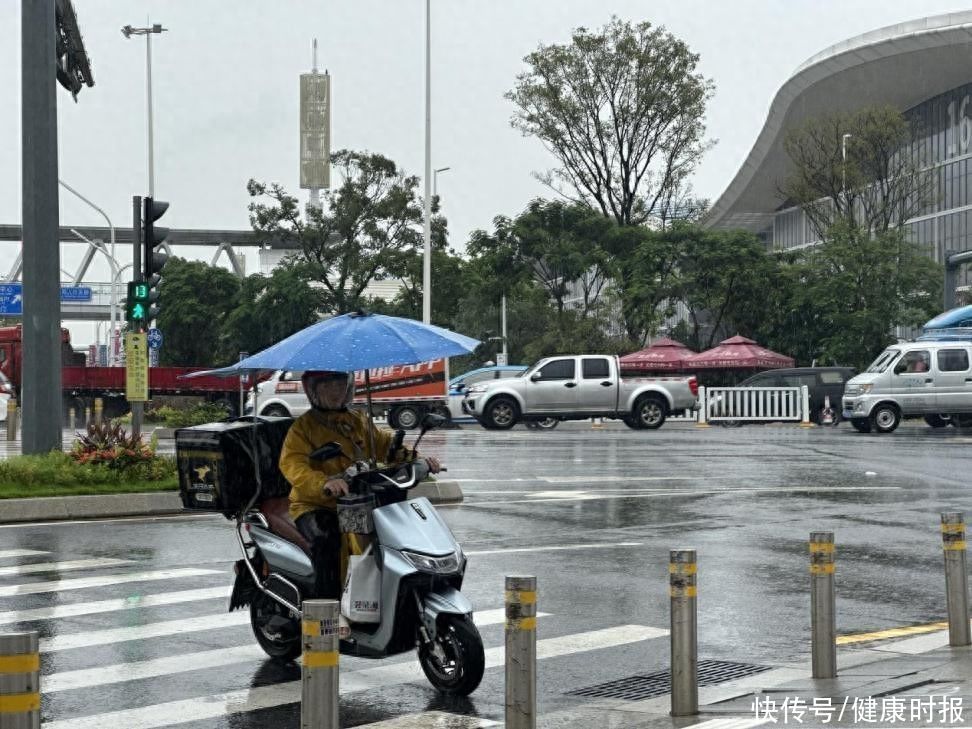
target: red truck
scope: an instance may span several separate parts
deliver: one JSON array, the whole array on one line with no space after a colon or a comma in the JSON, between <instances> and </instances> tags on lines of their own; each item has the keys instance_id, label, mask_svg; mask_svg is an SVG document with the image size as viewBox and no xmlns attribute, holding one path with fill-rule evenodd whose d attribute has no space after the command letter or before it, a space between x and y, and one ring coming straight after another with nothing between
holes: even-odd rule
<instances>
[{"instance_id":1,"label":"red truck","mask_svg":"<svg viewBox=\"0 0 972 729\"><path fill-rule=\"evenodd\" d=\"M93 407L95 398L102 398L106 417L114 417L128 412L129 406L125 396L126 382L126 371L124 367L94 367L85 365L86 357L73 351L68 330L62 327L62 388L65 414L72 406L80 415L85 407ZM161 396L190 396L223 405L228 413L236 414L239 407L239 377L201 377L189 379L179 379L182 375L208 368L202 367L149 367L149 398ZM0 370L10 379L19 400L22 386L22 326L0 327Z\"/></svg>"}]
</instances>

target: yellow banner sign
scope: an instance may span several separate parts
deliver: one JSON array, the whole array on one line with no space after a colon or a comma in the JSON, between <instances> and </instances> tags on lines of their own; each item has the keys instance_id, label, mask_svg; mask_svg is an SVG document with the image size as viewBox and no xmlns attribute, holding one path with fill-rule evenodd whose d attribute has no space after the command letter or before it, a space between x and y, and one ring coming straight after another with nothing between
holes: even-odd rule
<instances>
[{"instance_id":1,"label":"yellow banner sign","mask_svg":"<svg viewBox=\"0 0 972 729\"><path fill-rule=\"evenodd\" d=\"M148 401L148 349L147 334L128 332L125 336L126 378L126 397L131 402Z\"/></svg>"}]
</instances>

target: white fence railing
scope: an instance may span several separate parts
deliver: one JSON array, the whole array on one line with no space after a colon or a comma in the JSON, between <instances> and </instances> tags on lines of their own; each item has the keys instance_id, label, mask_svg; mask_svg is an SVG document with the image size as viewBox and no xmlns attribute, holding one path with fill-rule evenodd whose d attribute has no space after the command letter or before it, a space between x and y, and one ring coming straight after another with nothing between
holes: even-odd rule
<instances>
[{"instance_id":1,"label":"white fence railing","mask_svg":"<svg viewBox=\"0 0 972 729\"><path fill-rule=\"evenodd\" d=\"M772 421L798 421L802 423L809 423L809 392L806 386L800 387L699 387L699 404L698 423L732 421L749 422Z\"/></svg>"}]
</instances>

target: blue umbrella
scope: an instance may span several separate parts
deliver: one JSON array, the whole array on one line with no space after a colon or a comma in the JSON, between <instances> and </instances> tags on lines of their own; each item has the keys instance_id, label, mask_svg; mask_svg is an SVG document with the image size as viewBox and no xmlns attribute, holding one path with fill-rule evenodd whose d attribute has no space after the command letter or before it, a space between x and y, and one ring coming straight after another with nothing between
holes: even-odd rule
<instances>
[{"instance_id":1,"label":"blue umbrella","mask_svg":"<svg viewBox=\"0 0 972 729\"><path fill-rule=\"evenodd\" d=\"M277 370L300 371L310 370L355 371L400 364L412 364L428 360L470 353L480 344L478 340L435 326L404 318L357 312L335 317L313 324L264 350L227 367L192 374L187 377L207 375L230 376L252 371Z\"/></svg>"},{"instance_id":2,"label":"blue umbrella","mask_svg":"<svg viewBox=\"0 0 972 729\"><path fill-rule=\"evenodd\" d=\"M186 378L208 375L225 376L239 375L247 372L284 370L291 371L324 370L351 372L364 369L369 418L373 417L369 369L393 365L415 364L423 361L470 353L480 344L478 340L438 327L408 319L358 311L315 323L258 353L225 368L191 373ZM372 450L374 454L373 434L369 428Z\"/></svg>"}]
</instances>

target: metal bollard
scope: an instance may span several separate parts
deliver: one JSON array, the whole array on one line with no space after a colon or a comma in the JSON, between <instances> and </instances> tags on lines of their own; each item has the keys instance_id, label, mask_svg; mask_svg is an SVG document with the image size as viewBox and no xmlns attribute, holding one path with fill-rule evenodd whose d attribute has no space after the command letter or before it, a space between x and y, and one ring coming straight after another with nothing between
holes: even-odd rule
<instances>
[{"instance_id":1,"label":"metal bollard","mask_svg":"<svg viewBox=\"0 0 972 729\"><path fill-rule=\"evenodd\" d=\"M339 729L339 602L335 600L307 600L302 603L302 672L301 729Z\"/></svg>"},{"instance_id":2,"label":"metal bollard","mask_svg":"<svg viewBox=\"0 0 972 729\"><path fill-rule=\"evenodd\" d=\"M84 421L82 427L86 429L91 422L91 412L90 407L86 406L84 409Z\"/></svg>"},{"instance_id":3,"label":"metal bollard","mask_svg":"<svg viewBox=\"0 0 972 729\"><path fill-rule=\"evenodd\" d=\"M74 407L69 408L68 419L69 420L68 424L69 430L74 431L76 427L76 411Z\"/></svg>"},{"instance_id":4,"label":"metal bollard","mask_svg":"<svg viewBox=\"0 0 972 729\"><path fill-rule=\"evenodd\" d=\"M697 558L695 549L670 549L669 578L670 612L671 691L671 716L698 715L697 638Z\"/></svg>"},{"instance_id":5,"label":"metal bollard","mask_svg":"<svg viewBox=\"0 0 972 729\"><path fill-rule=\"evenodd\" d=\"M834 678L837 674L836 661L836 620L834 576L835 572L835 548L833 532L812 532L810 536L811 612L812 647L812 676L816 679Z\"/></svg>"},{"instance_id":6,"label":"metal bollard","mask_svg":"<svg viewBox=\"0 0 972 729\"><path fill-rule=\"evenodd\" d=\"M100 426L102 424L103 408L103 398L95 398L94 405L94 419L96 424Z\"/></svg>"},{"instance_id":7,"label":"metal bollard","mask_svg":"<svg viewBox=\"0 0 972 729\"><path fill-rule=\"evenodd\" d=\"M7 441L15 441L18 427L18 410L16 398L11 397L8 402L7 410L6 431L6 437Z\"/></svg>"},{"instance_id":8,"label":"metal bollard","mask_svg":"<svg viewBox=\"0 0 972 729\"><path fill-rule=\"evenodd\" d=\"M705 428L711 427L707 421L707 403L706 390L705 386L700 386L698 390L699 406L697 417L696 427Z\"/></svg>"},{"instance_id":9,"label":"metal bollard","mask_svg":"<svg viewBox=\"0 0 972 729\"><path fill-rule=\"evenodd\" d=\"M808 386L803 385L800 392L802 417L800 427L805 428L811 428L816 427L814 423L811 422L809 409L810 409Z\"/></svg>"},{"instance_id":10,"label":"metal bollard","mask_svg":"<svg viewBox=\"0 0 972 729\"><path fill-rule=\"evenodd\" d=\"M535 729L536 725L536 576L505 576L505 684L506 688L505 723L506 729Z\"/></svg>"},{"instance_id":11,"label":"metal bollard","mask_svg":"<svg viewBox=\"0 0 972 729\"><path fill-rule=\"evenodd\" d=\"M37 729L41 728L40 693L40 664L38 632L32 631L21 633L0 634L0 726L4 729Z\"/></svg>"},{"instance_id":12,"label":"metal bollard","mask_svg":"<svg viewBox=\"0 0 972 729\"><path fill-rule=\"evenodd\" d=\"M968 599L968 588L966 566L966 540L964 518L961 512L941 513L941 525L944 555L946 591L949 631L949 646L967 646L971 644Z\"/></svg>"}]
</instances>

